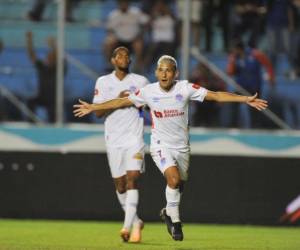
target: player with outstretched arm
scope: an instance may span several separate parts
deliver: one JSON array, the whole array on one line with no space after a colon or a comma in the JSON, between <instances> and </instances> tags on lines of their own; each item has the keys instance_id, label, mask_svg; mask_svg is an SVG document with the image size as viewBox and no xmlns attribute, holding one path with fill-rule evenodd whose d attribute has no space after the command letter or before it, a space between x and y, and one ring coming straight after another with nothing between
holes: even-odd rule
<instances>
[{"instance_id":1,"label":"player with outstretched arm","mask_svg":"<svg viewBox=\"0 0 300 250\"><path fill-rule=\"evenodd\" d=\"M211 91L185 80L175 80L178 75L177 64L176 60L172 56L164 55L158 61L156 71L155 71L158 82L146 86L128 97L115 99L101 104L90 104L80 100L80 104L74 105L74 115L78 117L84 116L94 111L100 110L115 109L132 106L141 107L145 105L149 106L152 118L151 142L150 149L151 155L154 161L164 176L167 183L165 193L167 202L166 207L161 210L161 216L166 222L168 231L174 240L183 240L182 226L179 213L179 206L183 189L183 183L188 179L188 173L190 153L188 126L188 106L190 100L200 101L235 102L246 103L254 108L261 111L267 107L267 101L257 98L257 94L250 96L246 96L238 95L227 92L217 92Z\"/></svg>"}]
</instances>

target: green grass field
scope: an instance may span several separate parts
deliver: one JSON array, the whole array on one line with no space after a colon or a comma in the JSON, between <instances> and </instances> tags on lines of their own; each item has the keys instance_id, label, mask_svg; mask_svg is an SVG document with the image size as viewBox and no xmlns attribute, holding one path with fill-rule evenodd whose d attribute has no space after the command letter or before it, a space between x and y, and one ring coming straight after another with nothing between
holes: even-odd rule
<instances>
[{"instance_id":1,"label":"green grass field","mask_svg":"<svg viewBox=\"0 0 300 250\"><path fill-rule=\"evenodd\" d=\"M212 225L190 224L184 224L185 239L181 242L174 242L167 233L164 223L146 223L143 233L143 242L139 244L132 244L120 242L119 233L121 223L102 222L62 221L20 220L8 220L4 219L0 221L0 250L65 250L90 250L103 249L114 250L118 249L161 250L166 250L170 249L179 250L236 250L252 250L256 249L265 250L300 250L300 228L292 227L288 228L280 227L236 226Z\"/></svg>"}]
</instances>

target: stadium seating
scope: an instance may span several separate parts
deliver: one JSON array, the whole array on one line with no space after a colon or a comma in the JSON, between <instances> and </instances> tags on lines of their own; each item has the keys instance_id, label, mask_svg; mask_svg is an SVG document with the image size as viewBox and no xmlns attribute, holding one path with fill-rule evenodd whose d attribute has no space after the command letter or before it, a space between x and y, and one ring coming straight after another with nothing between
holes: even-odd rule
<instances>
[{"instance_id":1,"label":"stadium seating","mask_svg":"<svg viewBox=\"0 0 300 250\"><path fill-rule=\"evenodd\" d=\"M26 31L31 30L34 35L34 43L39 57L43 58L47 50L46 38L50 36L55 36L57 31L56 20L56 8L53 0L47 7L44 16L44 21L40 22L32 22L26 19L26 14L31 6L28 1L22 0L2 0L0 3L0 39L3 41L5 48L0 55L0 85L6 86L10 90L18 96L26 99L36 95L37 91L37 82L35 70L28 58L26 51L25 36ZM99 75L104 73L108 65L106 63L101 49L101 45L104 40L106 34L103 24L105 19L110 11L117 6L115 1L102 1L91 0L87 1L81 1L75 9L73 14L76 22L66 24L65 35L65 42L66 52L68 53ZM280 56L277 71L278 87L277 91L284 101L284 117L291 126L296 127L300 127L300 107L298 95L300 86L299 82L289 81L285 75L289 66L286 56ZM74 100L80 97L90 100L94 84L94 80L87 76L75 66L69 63L65 81L65 98L68 100ZM218 53L211 53L207 54L208 59L215 63L218 67L224 70L227 62L227 55L221 51L221 34L216 27L215 37L213 45L213 51L218 51ZM155 80L152 70L145 75L152 81ZM270 88L266 85L264 88L264 96L269 96ZM191 70L197 62L191 58ZM201 43L200 48L204 46Z\"/></svg>"}]
</instances>

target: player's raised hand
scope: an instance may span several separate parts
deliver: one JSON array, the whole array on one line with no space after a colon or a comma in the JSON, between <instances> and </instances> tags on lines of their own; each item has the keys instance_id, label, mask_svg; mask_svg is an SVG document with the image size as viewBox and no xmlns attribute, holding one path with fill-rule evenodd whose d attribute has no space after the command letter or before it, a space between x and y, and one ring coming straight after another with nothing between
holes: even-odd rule
<instances>
[{"instance_id":1,"label":"player's raised hand","mask_svg":"<svg viewBox=\"0 0 300 250\"><path fill-rule=\"evenodd\" d=\"M92 112L93 111L92 109L92 105L86 102L79 99L79 103L81 104L77 104L73 105L74 109L73 113L75 117L82 117Z\"/></svg>"},{"instance_id":2,"label":"player's raised hand","mask_svg":"<svg viewBox=\"0 0 300 250\"><path fill-rule=\"evenodd\" d=\"M267 101L262 99L257 98L258 94L256 93L255 95L247 97L247 104L254 108L255 108L260 111L266 109L268 106Z\"/></svg>"}]
</instances>

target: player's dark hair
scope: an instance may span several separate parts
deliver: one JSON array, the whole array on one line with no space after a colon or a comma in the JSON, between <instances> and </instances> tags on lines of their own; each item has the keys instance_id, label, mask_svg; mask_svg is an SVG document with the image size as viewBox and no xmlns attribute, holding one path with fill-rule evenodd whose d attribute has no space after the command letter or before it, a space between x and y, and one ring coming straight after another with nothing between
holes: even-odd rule
<instances>
[{"instance_id":1,"label":"player's dark hair","mask_svg":"<svg viewBox=\"0 0 300 250\"><path fill-rule=\"evenodd\" d=\"M117 47L116 50L115 48L112 54L112 58L115 58L117 54L120 50L125 50L128 54L129 56L130 52L128 48L124 46L119 46L121 47Z\"/></svg>"}]
</instances>

